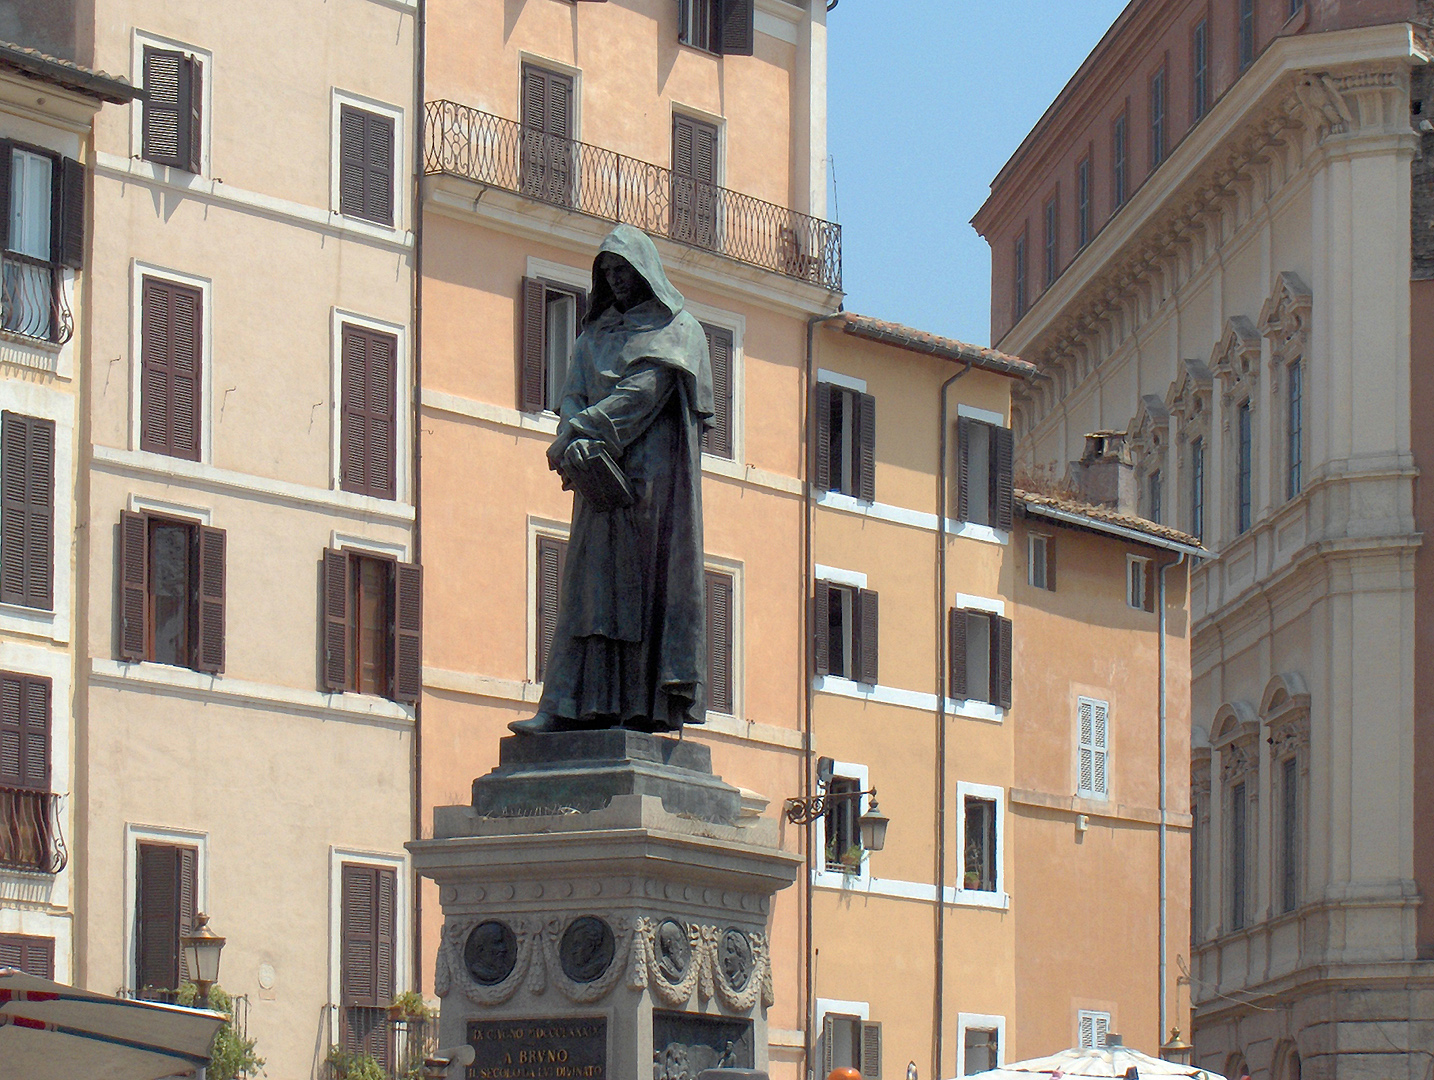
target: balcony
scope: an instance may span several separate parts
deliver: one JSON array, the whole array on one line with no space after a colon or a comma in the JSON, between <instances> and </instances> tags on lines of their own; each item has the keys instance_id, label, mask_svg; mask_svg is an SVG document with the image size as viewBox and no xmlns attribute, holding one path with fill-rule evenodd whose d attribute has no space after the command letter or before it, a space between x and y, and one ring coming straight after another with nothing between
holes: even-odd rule
<instances>
[{"instance_id":1,"label":"balcony","mask_svg":"<svg viewBox=\"0 0 1434 1080\"><path fill-rule=\"evenodd\" d=\"M600 219L633 225L648 233L834 291L841 291L841 226L714 185L675 174L672 170L584 143L524 129L518 122L445 100L427 102L424 174L455 176Z\"/></svg>"},{"instance_id":2,"label":"balcony","mask_svg":"<svg viewBox=\"0 0 1434 1080\"><path fill-rule=\"evenodd\" d=\"M0 787L0 867L56 875L66 866L68 855L61 833L58 809L61 796L50 792Z\"/></svg>"},{"instance_id":3,"label":"balcony","mask_svg":"<svg viewBox=\"0 0 1434 1080\"><path fill-rule=\"evenodd\" d=\"M0 330L26 338L58 344L68 341L73 334L73 321L61 279L61 269L49 262L9 250L0 253Z\"/></svg>"},{"instance_id":4,"label":"balcony","mask_svg":"<svg viewBox=\"0 0 1434 1080\"><path fill-rule=\"evenodd\" d=\"M424 1059L438 1050L438 1023L436 1015L427 1019L397 1015L390 1007L350 1006L331 1006L339 1018L339 1044L330 1044L321 1080L368 1080L380 1073L388 1080L411 1080L421 1074Z\"/></svg>"}]
</instances>

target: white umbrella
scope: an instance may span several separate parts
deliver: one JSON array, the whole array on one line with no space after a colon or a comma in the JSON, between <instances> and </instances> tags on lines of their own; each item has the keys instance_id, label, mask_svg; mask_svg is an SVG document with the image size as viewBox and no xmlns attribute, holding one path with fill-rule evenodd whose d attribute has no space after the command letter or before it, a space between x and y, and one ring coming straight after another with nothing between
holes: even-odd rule
<instances>
[{"instance_id":1,"label":"white umbrella","mask_svg":"<svg viewBox=\"0 0 1434 1080\"><path fill-rule=\"evenodd\" d=\"M101 1076L108 1080L158 1080L195 1076L199 1067L207 1064L215 1036L226 1018L218 1012L128 1000L97 994L6 968L0 970L0 1080L72 1080L76 1077Z\"/></svg>"},{"instance_id":2,"label":"white umbrella","mask_svg":"<svg viewBox=\"0 0 1434 1080\"><path fill-rule=\"evenodd\" d=\"M1189 1077L1198 1080L1226 1080L1223 1076L1191 1065L1169 1062L1120 1045L1101 1049L1073 1048L1048 1057L1027 1060L971 1075L971 1080L1033 1080L1037 1077L1066 1078L1073 1080L1088 1077L1109 1078L1170 1076Z\"/></svg>"}]
</instances>

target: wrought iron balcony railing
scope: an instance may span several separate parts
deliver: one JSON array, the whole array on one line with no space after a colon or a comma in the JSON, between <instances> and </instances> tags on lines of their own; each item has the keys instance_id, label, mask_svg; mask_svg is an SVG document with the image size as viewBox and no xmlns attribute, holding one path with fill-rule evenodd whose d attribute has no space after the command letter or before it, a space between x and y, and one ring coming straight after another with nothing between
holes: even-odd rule
<instances>
[{"instance_id":1,"label":"wrought iron balcony railing","mask_svg":"<svg viewBox=\"0 0 1434 1080\"><path fill-rule=\"evenodd\" d=\"M367 1078L380 1071L388 1080L408 1080L421 1072L425 1058L438 1050L438 1024L436 1016L426 1020L394 1015L388 1007L352 1006L331 1006L339 1015L339 1043L330 1046L326 1061L327 1068L324 1080L352 1080L356 1077Z\"/></svg>"},{"instance_id":2,"label":"wrought iron balcony railing","mask_svg":"<svg viewBox=\"0 0 1434 1080\"><path fill-rule=\"evenodd\" d=\"M0 866L56 875L66 866L68 856L61 832L59 814L59 795L50 792L0 787Z\"/></svg>"},{"instance_id":3,"label":"wrought iron balcony railing","mask_svg":"<svg viewBox=\"0 0 1434 1080\"><path fill-rule=\"evenodd\" d=\"M444 99L426 103L425 173L453 175L608 221L626 223L692 247L708 250L757 267L841 291L841 226L743 194L677 174L672 170L591 145L523 128L520 123Z\"/></svg>"},{"instance_id":4,"label":"wrought iron balcony railing","mask_svg":"<svg viewBox=\"0 0 1434 1080\"><path fill-rule=\"evenodd\" d=\"M0 256L0 329L26 337L59 344L69 340L73 332L73 321L58 267L48 262L12 251L4 251Z\"/></svg>"}]
</instances>

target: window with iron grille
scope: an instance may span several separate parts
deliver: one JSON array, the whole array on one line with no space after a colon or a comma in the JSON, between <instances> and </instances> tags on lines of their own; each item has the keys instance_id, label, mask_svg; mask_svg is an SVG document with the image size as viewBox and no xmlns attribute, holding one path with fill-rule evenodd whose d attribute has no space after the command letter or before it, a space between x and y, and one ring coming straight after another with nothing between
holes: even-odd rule
<instances>
[{"instance_id":1,"label":"window with iron grille","mask_svg":"<svg viewBox=\"0 0 1434 1080\"><path fill-rule=\"evenodd\" d=\"M1303 389L1303 363L1297 358L1287 366L1288 405L1287 422L1287 477L1286 492L1287 498L1294 498L1302 491L1303 439L1302 405Z\"/></svg>"},{"instance_id":2,"label":"window with iron grille","mask_svg":"<svg viewBox=\"0 0 1434 1080\"><path fill-rule=\"evenodd\" d=\"M1239 0L1239 16L1238 37L1239 67L1242 72L1253 62L1255 50L1255 0Z\"/></svg>"},{"instance_id":3,"label":"window with iron grille","mask_svg":"<svg viewBox=\"0 0 1434 1080\"><path fill-rule=\"evenodd\" d=\"M1208 82L1209 77L1208 26L1206 20L1202 19L1195 26L1192 37L1192 120L1198 122L1207 113L1209 101Z\"/></svg>"},{"instance_id":4,"label":"window with iron grille","mask_svg":"<svg viewBox=\"0 0 1434 1080\"><path fill-rule=\"evenodd\" d=\"M1112 189L1114 210L1123 206L1128 196L1127 181L1128 150L1127 143L1127 114L1122 114L1114 123L1112 138Z\"/></svg>"},{"instance_id":5,"label":"window with iron grille","mask_svg":"<svg viewBox=\"0 0 1434 1080\"><path fill-rule=\"evenodd\" d=\"M79 268L83 261L85 213L85 170L78 162L38 148L0 138L0 258L0 329L29 338L59 343L69 339L73 328L63 289L63 267Z\"/></svg>"}]
</instances>

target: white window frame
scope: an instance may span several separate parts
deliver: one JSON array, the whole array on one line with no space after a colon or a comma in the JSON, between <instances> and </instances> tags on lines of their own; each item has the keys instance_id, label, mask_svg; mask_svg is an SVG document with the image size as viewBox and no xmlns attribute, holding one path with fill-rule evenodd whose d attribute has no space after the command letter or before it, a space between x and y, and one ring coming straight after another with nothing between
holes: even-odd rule
<instances>
[{"instance_id":1,"label":"white window frame","mask_svg":"<svg viewBox=\"0 0 1434 1080\"><path fill-rule=\"evenodd\" d=\"M1049 557L1051 533L1029 532L1027 536L1027 578L1029 586L1052 592L1048 584L1049 576ZM1036 557L1036 549L1039 542L1041 557L1039 561L1041 582L1035 580L1038 561Z\"/></svg>"},{"instance_id":2,"label":"white window frame","mask_svg":"<svg viewBox=\"0 0 1434 1080\"><path fill-rule=\"evenodd\" d=\"M396 338L394 377L395 397L395 498L391 500L370 496L357 496L382 504L412 505L412 457L411 378L407 329L404 324L391 322L333 306L331 313L329 426L330 430L330 491L341 492L342 457L341 452L342 390L342 329L345 324L392 335Z\"/></svg>"},{"instance_id":3,"label":"white window frame","mask_svg":"<svg viewBox=\"0 0 1434 1080\"><path fill-rule=\"evenodd\" d=\"M742 470L738 477L745 479L745 468L741 467L745 459L745 398L744 343L746 324L746 316L689 300L685 304L686 310L703 323L729 331L733 338L730 378L732 399L730 408L732 451L731 458L718 456L703 452L702 457L703 468L719 471L736 467Z\"/></svg>"},{"instance_id":4,"label":"white window frame","mask_svg":"<svg viewBox=\"0 0 1434 1080\"><path fill-rule=\"evenodd\" d=\"M969 522L953 518L949 524L948 530L951 535L1004 545L1010 543L1010 531L997 529L993 526L977 522ZM957 417L970 419L1000 428L1010 428L1011 424L1004 413L994 411L958 402L957 409Z\"/></svg>"},{"instance_id":5,"label":"white window frame","mask_svg":"<svg viewBox=\"0 0 1434 1080\"><path fill-rule=\"evenodd\" d=\"M580 291L590 302L593 282L592 268L584 269L529 256L527 260L525 276L530 279L539 279ZM545 409L536 415L536 420L545 430L555 434L558 421L557 410ZM579 322L576 333L580 336L583 328ZM545 356L544 361L546 368L547 360Z\"/></svg>"},{"instance_id":6,"label":"white window frame","mask_svg":"<svg viewBox=\"0 0 1434 1080\"><path fill-rule=\"evenodd\" d=\"M341 1018L341 992L342 866L347 863L391 869L396 872L394 972L396 993L410 987L411 941L410 906L411 874L408 856L330 846L329 851L329 947L328 1000L334 1007L327 1010L332 1044L338 1046Z\"/></svg>"},{"instance_id":7,"label":"white window frame","mask_svg":"<svg viewBox=\"0 0 1434 1080\"><path fill-rule=\"evenodd\" d=\"M381 235L389 235L406 231L410 200L407 191L409 149L407 143L405 112L400 106L334 87L331 92L330 166L329 207L331 216L359 229L369 228ZM393 195L393 219L390 225L340 213L341 166L341 107L346 106L392 118L394 122L394 145L392 187Z\"/></svg>"},{"instance_id":8,"label":"white window frame","mask_svg":"<svg viewBox=\"0 0 1434 1080\"><path fill-rule=\"evenodd\" d=\"M957 1057L956 1078L967 1077L965 1055L965 1039L967 1029L995 1031L997 1036L997 1068L1003 1068L1006 1062L1006 1018L1000 1015L990 1014L958 1013L956 1049Z\"/></svg>"},{"instance_id":9,"label":"white window frame","mask_svg":"<svg viewBox=\"0 0 1434 1080\"><path fill-rule=\"evenodd\" d=\"M825 817L823 813L813 823L813 838L820 867L812 870L813 886L839 889L846 888L865 891L871 882L869 853L862 861L857 874L847 874L839 869L827 869L825 859L826 844ZM832 776L855 781L860 791L869 791L869 766L858 763L833 761ZM865 814L869 807L870 796L862 795L857 799L859 816ZM864 1014L861 1019L870 1019Z\"/></svg>"},{"instance_id":10,"label":"white window frame","mask_svg":"<svg viewBox=\"0 0 1434 1080\"><path fill-rule=\"evenodd\" d=\"M137 937L136 933L138 869L138 846L141 841L196 847L197 851L196 864L196 912L208 912L209 872L208 832L126 823L124 835L124 918L121 937L124 960L121 987L131 993L141 988L135 986Z\"/></svg>"},{"instance_id":11,"label":"white window frame","mask_svg":"<svg viewBox=\"0 0 1434 1080\"><path fill-rule=\"evenodd\" d=\"M821 1042L827 1015L831 1014L840 1017L854 1019L864 1022L870 1022L870 1006L868 1002L861 1001L821 998L815 998L814 1047L818 1063L825 1059L825 1047Z\"/></svg>"},{"instance_id":12,"label":"white window frame","mask_svg":"<svg viewBox=\"0 0 1434 1080\"><path fill-rule=\"evenodd\" d=\"M1076 776L1075 788L1078 797L1105 801L1110 798L1111 777L1110 772L1111 753L1110 748L1110 706L1108 701L1082 695L1077 697L1077 706L1075 722L1075 741L1077 748L1075 764ZM1080 733L1080 709L1087 705L1092 707L1092 734L1094 734L1094 710L1099 707L1105 711L1105 744L1103 748L1097 748L1093 740L1089 747L1082 741ZM1088 789L1080 785L1080 757L1088 747L1092 754L1092 783L1095 777L1094 756L1098 752L1105 756L1105 791L1100 791L1093 787Z\"/></svg>"},{"instance_id":13,"label":"white window frame","mask_svg":"<svg viewBox=\"0 0 1434 1080\"><path fill-rule=\"evenodd\" d=\"M136 259L131 262L131 326L129 378L130 392L128 450L141 453L143 281L145 277L158 278L197 289L201 292L200 437L198 465L213 465L213 406L214 388L213 353L212 280ZM186 460L148 453L145 457L157 457L167 460Z\"/></svg>"},{"instance_id":14,"label":"white window frame","mask_svg":"<svg viewBox=\"0 0 1434 1080\"><path fill-rule=\"evenodd\" d=\"M214 83L213 52L191 44L135 28L132 36L131 83L136 87L144 87L144 51L146 46L156 49L186 53L197 60L201 67L201 130L199 172L193 175L187 170L143 160L143 102L137 99L130 104L130 158L154 171L155 175L167 177L171 175L208 177L212 174L210 165L212 100Z\"/></svg>"},{"instance_id":15,"label":"white window frame","mask_svg":"<svg viewBox=\"0 0 1434 1080\"><path fill-rule=\"evenodd\" d=\"M1125 590L1127 607L1136 610L1145 611L1148 600L1146 593L1151 558L1127 554L1126 560L1126 575ZM1138 579L1139 584L1137 588L1134 570L1137 565L1142 569Z\"/></svg>"},{"instance_id":16,"label":"white window frame","mask_svg":"<svg viewBox=\"0 0 1434 1080\"><path fill-rule=\"evenodd\" d=\"M1086 1018L1092 1018L1092 1036L1096 1044L1088 1049L1102 1049L1097 1029L1097 1023L1104 1020L1107 1039L1113 1028L1112 1014L1107 1011L1081 1009L1077 1013L1076 1045L1083 1048L1087 1048L1081 1043L1081 1028Z\"/></svg>"},{"instance_id":17,"label":"white window frame","mask_svg":"<svg viewBox=\"0 0 1434 1080\"><path fill-rule=\"evenodd\" d=\"M960 905L1004 909L1008 908L1010 899L1007 893L1005 877L1006 845L1004 834L1006 793L1002 787L958 781L956 785L956 855L962 872L957 877L955 887L955 904ZM968 796L994 802L996 811L996 854L995 861L996 875L996 891L967 890L964 886L965 816L965 801Z\"/></svg>"},{"instance_id":18,"label":"white window frame","mask_svg":"<svg viewBox=\"0 0 1434 1080\"><path fill-rule=\"evenodd\" d=\"M733 700L731 713L724 713L708 710L711 716L741 718L745 717L744 681L743 674L745 668L744 614L744 562L707 553L704 558L704 568L730 576L732 580L732 598L730 612L732 623L731 630L732 694Z\"/></svg>"}]
</instances>

